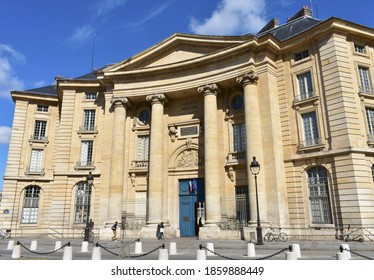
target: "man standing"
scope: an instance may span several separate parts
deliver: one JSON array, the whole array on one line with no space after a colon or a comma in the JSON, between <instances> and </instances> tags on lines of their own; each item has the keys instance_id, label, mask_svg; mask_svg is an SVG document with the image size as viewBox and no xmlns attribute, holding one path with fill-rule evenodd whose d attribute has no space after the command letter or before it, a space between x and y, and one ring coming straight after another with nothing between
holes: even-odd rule
<instances>
[{"instance_id":1,"label":"man standing","mask_svg":"<svg viewBox=\"0 0 374 280\"><path fill-rule=\"evenodd\" d=\"M111 228L113 233L112 241L117 241L116 232L118 224L117 220L112 226Z\"/></svg>"}]
</instances>

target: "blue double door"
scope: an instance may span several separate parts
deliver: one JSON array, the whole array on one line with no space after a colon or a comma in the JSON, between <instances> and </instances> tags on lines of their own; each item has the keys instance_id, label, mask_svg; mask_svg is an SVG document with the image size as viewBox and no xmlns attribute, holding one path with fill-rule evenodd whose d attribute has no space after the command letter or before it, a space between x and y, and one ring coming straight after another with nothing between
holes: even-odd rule
<instances>
[{"instance_id":1,"label":"blue double door","mask_svg":"<svg viewBox=\"0 0 374 280\"><path fill-rule=\"evenodd\" d=\"M203 206L205 201L204 178L194 178L192 179L184 179L179 181L179 216L180 234L185 237L190 236L196 236L198 228L198 219L204 211Z\"/></svg>"}]
</instances>

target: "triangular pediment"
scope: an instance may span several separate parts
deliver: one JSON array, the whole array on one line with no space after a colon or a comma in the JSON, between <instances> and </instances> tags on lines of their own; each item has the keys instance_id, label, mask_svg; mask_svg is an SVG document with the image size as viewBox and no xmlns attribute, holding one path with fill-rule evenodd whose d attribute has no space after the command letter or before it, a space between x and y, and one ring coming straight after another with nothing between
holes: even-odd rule
<instances>
[{"instance_id":1,"label":"triangular pediment","mask_svg":"<svg viewBox=\"0 0 374 280\"><path fill-rule=\"evenodd\" d=\"M192 62L200 58L240 44L248 40L247 36L208 36L184 34L176 33L163 41L144 51L130 58L105 68L103 72L117 72L128 71L147 68L156 68L160 66L174 65L178 63L190 61Z\"/></svg>"}]
</instances>

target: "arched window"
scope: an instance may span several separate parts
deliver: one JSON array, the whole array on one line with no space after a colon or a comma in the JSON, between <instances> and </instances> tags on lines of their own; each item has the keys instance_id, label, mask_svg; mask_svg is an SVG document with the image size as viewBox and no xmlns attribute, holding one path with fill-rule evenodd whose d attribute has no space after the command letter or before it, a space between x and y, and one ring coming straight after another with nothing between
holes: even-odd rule
<instances>
[{"instance_id":1,"label":"arched window","mask_svg":"<svg viewBox=\"0 0 374 280\"><path fill-rule=\"evenodd\" d=\"M87 183L88 182L81 182L76 185L76 189L75 210L75 223L86 223L87 221L87 215L89 199L89 195L90 195L89 191L89 187Z\"/></svg>"},{"instance_id":2,"label":"arched window","mask_svg":"<svg viewBox=\"0 0 374 280\"><path fill-rule=\"evenodd\" d=\"M332 224L330 203L328 185L327 171L324 167L318 166L312 168L307 171L308 179L309 196L311 212L312 219L312 223Z\"/></svg>"},{"instance_id":3,"label":"arched window","mask_svg":"<svg viewBox=\"0 0 374 280\"><path fill-rule=\"evenodd\" d=\"M24 203L23 202L22 218L22 223L35 223L37 222L39 206L40 194L40 187L38 186L29 186L25 188Z\"/></svg>"}]
</instances>

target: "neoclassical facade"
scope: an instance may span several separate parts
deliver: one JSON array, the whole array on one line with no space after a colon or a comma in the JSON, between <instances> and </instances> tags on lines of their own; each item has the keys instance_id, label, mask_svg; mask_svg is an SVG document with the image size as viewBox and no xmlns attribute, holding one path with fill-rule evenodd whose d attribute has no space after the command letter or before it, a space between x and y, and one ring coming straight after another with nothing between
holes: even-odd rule
<instances>
[{"instance_id":1,"label":"neoclassical facade","mask_svg":"<svg viewBox=\"0 0 374 280\"><path fill-rule=\"evenodd\" d=\"M115 221L124 223L126 236L155 237L156 224L164 221L166 236L195 236L200 217L204 225L199 231L199 238L253 238L256 225L256 184L249 166L254 155L261 166L257 179L259 213L263 227L281 227L291 235L319 235L321 230L335 236L349 226L368 229L374 226L374 79L374 29L333 17L322 21L312 17L310 10L304 8L281 26L274 18L257 35L229 36L207 36L176 33L158 44L132 57L76 78L57 77L55 85L31 90L10 92L15 103L14 121L5 176L0 218L5 228L10 228L15 235L38 229L65 235L86 225L88 205L96 228L102 237L109 236L111 224ZM93 186L88 186L86 177L90 171L94 177Z\"/></svg>"}]
</instances>

